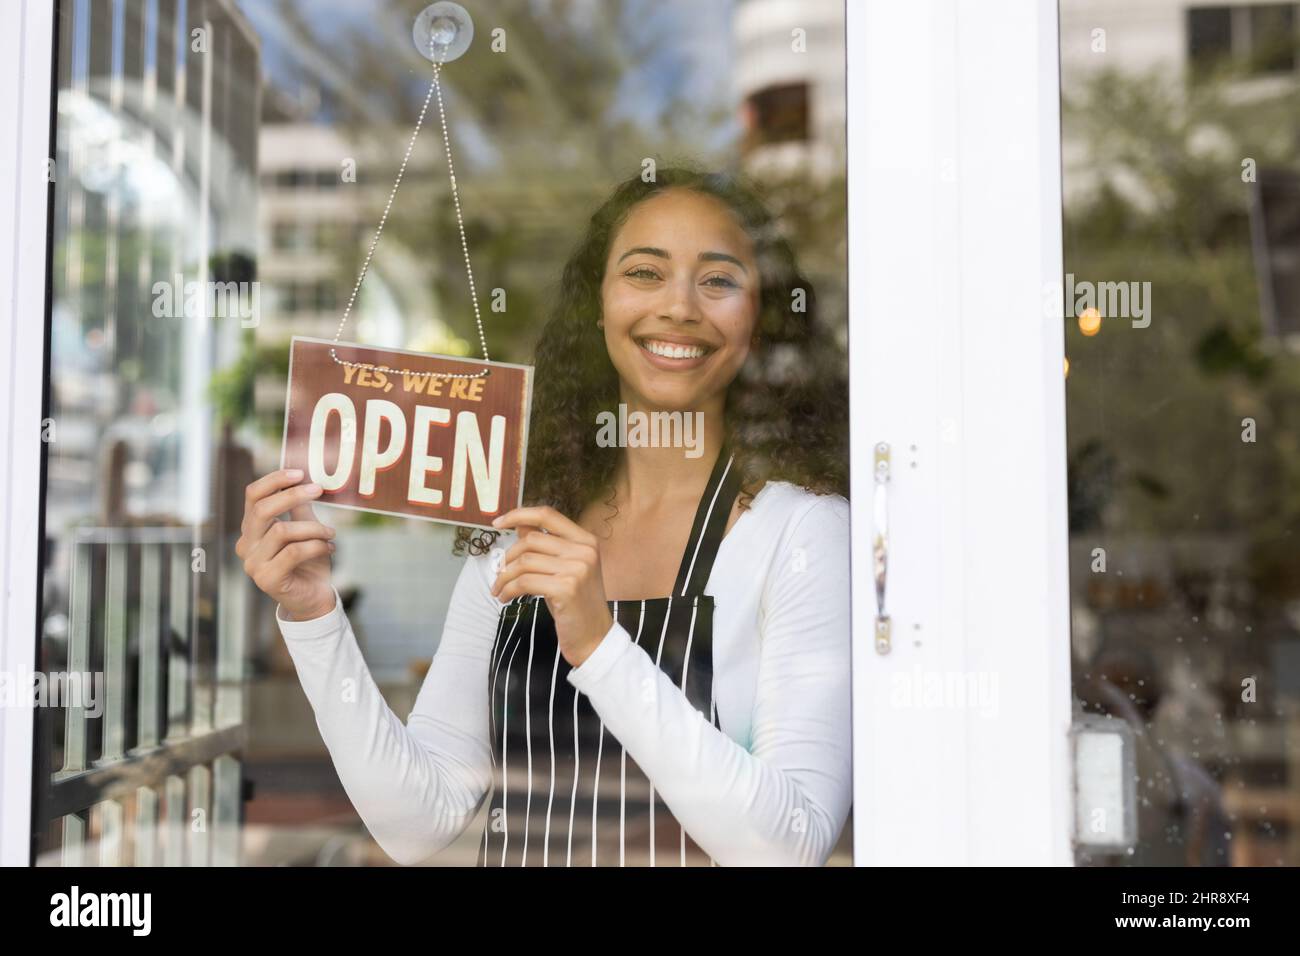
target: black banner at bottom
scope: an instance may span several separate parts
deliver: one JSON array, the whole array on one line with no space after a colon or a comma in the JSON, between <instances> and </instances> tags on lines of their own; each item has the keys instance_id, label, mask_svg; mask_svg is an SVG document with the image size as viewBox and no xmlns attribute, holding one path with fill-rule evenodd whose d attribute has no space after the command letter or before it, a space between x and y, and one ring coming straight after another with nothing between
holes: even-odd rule
<instances>
[{"instance_id":1,"label":"black banner at bottom","mask_svg":"<svg viewBox=\"0 0 1300 956\"><path fill-rule=\"evenodd\" d=\"M35 869L6 871L3 913L8 929L22 934L47 932L85 943L91 934L118 942L149 939L211 943L229 940L339 943L414 932L427 937L432 925L451 934L448 941L478 934L528 933L559 920L584 930L607 924L617 940L643 919L657 924L693 900L719 899L690 917L693 939L713 922L719 934L778 925L787 932L808 932L810 945L826 944L825 930L861 931L863 941L883 932L920 933L927 942L945 938L1074 940L1098 935L1157 938L1195 934L1224 943L1250 936L1295 938L1295 871L1282 869L876 869L868 867L814 871L694 869L580 870L556 872L394 867L371 869ZM494 915L508 898L511 917L504 922ZM648 911L642 905L657 898L662 903Z\"/></svg>"}]
</instances>

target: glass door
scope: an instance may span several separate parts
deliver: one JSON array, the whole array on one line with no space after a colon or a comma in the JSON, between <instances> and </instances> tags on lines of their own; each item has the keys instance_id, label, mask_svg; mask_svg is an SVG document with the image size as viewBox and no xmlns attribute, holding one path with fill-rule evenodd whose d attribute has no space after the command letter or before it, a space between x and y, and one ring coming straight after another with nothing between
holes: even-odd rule
<instances>
[{"instance_id":1,"label":"glass door","mask_svg":"<svg viewBox=\"0 0 1300 956\"><path fill-rule=\"evenodd\" d=\"M388 864L341 785L274 620L274 604L252 586L235 551L248 483L278 465L291 336L336 337L343 308L353 305L344 340L458 356L478 353L457 222L462 218L494 359L529 363L569 252L615 185L680 164L749 182L811 287L783 306L825 348L814 358L829 380L845 379L847 352L845 9L842 0L582 3L491 0L469 4L476 32L470 50L441 74L460 200L451 194L441 132L431 114L406 164L402 154L430 88L431 66L412 43L412 24L425 3L402 0L60 0L51 30L55 62L51 286L45 378L52 431L38 480L43 524L37 670L87 676L92 695L36 711L30 841L38 865ZM334 578L370 671L392 711L405 721L426 677L463 559L449 527L330 509L339 536ZM473 865L481 847L482 819L431 863ZM405 177L373 261L367 253L400 167ZM852 862L851 823L826 856L832 865ZM759 371L777 389L793 374L776 354ZM602 809L590 826L619 835L620 822ZM642 863L655 851L640 840L628 860ZM350 297L362 263L370 270L355 304Z\"/></svg>"},{"instance_id":2,"label":"glass door","mask_svg":"<svg viewBox=\"0 0 1300 956\"><path fill-rule=\"evenodd\" d=\"M1297 5L1290 3L1168 3L1123 5L1061 0L1065 245L1063 314L1069 363L1067 384L1071 619L1074 699L1078 713L1105 717L1129 728L1134 750L1136 834L1120 844L1079 847L1077 861L1086 865L1295 866L1300 862L1300 514L1297 441L1300 406L1300 174L1295 151L1300 121Z\"/></svg>"}]
</instances>

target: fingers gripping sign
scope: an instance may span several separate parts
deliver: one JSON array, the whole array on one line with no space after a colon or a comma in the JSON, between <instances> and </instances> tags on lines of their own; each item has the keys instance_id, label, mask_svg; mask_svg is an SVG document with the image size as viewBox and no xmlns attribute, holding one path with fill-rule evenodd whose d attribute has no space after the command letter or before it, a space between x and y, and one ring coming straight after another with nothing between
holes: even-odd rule
<instances>
[{"instance_id":1,"label":"fingers gripping sign","mask_svg":"<svg viewBox=\"0 0 1300 956\"><path fill-rule=\"evenodd\" d=\"M504 604L520 596L535 595L544 598L554 620L562 654L572 667L579 667L601 642L614 624L604 592L597 538L551 507L519 507L497 518L492 524L499 530L515 530L519 538L506 552L492 590L493 595Z\"/></svg>"},{"instance_id":2,"label":"fingers gripping sign","mask_svg":"<svg viewBox=\"0 0 1300 956\"><path fill-rule=\"evenodd\" d=\"M305 474L299 469L283 469L264 476L248 486L240 537L235 546L236 554L243 559L245 571L261 591L277 601L289 619L305 620L321 616L332 610L335 602L331 574L330 556L335 550L334 529L318 521L310 503L322 493L318 484L300 484ZM278 516L288 513L290 519L281 521Z\"/></svg>"}]
</instances>

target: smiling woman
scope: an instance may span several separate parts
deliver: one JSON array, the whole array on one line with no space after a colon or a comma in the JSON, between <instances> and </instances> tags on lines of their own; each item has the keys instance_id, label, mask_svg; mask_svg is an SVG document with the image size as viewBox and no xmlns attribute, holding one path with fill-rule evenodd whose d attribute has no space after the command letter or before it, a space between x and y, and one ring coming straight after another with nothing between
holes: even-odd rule
<instances>
[{"instance_id":1,"label":"smiling woman","mask_svg":"<svg viewBox=\"0 0 1300 956\"><path fill-rule=\"evenodd\" d=\"M708 411L714 439L725 436L736 455L746 500L769 480L785 480L817 493L848 494L846 358L819 315L814 287L801 273L780 226L751 187L729 175L676 167L659 169L652 183L635 176L620 185L590 219L589 229L565 266L558 300L538 343L526 497L572 515L607 494L619 459L603 450L591 425L601 412L650 406ZM466 532L459 540L473 552L485 552L492 539ZM683 371L690 375L651 375L653 371ZM688 356L686 349L704 350L703 356Z\"/></svg>"},{"instance_id":2,"label":"smiling woman","mask_svg":"<svg viewBox=\"0 0 1300 956\"><path fill-rule=\"evenodd\" d=\"M599 208L565 269L559 300L538 344L526 501L492 523L497 531L460 530L458 547L471 552L457 583L437 652L407 725L397 720L373 686L329 576L330 537L310 512L317 486L294 486L300 475L272 475L250 488L240 553L257 584L280 601L280 626L340 777L375 839L399 862L418 862L458 838L487 802L478 860L484 865L822 864L844 827L851 798L849 568L844 360L817 322L813 291L757 195L731 177L675 168L626 182ZM603 427L617 405L619 420L695 422L689 450L667 442L609 441ZM354 676L358 700L338 702L339 675ZM502 534L511 536L506 551L492 547ZM293 522L271 520L289 509Z\"/></svg>"}]
</instances>

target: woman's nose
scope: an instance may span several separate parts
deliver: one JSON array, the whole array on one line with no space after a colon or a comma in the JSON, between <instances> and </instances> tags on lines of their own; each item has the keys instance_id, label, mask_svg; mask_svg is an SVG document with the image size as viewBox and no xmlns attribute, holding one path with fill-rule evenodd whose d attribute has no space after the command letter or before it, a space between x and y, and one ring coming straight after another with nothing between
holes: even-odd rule
<instances>
[{"instance_id":1,"label":"woman's nose","mask_svg":"<svg viewBox=\"0 0 1300 956\"><path fill-rule=\"evenodd\" d=\"M689 279L679 279L664 284L664 300L661 304L661 316L671 321L678 322L699 321L700 317L693 282Z\"/></svg>"}]
</instances>

